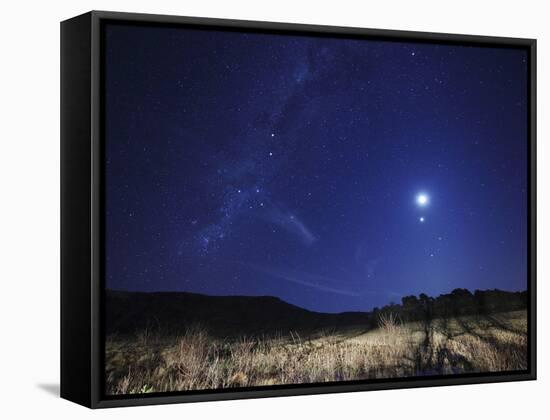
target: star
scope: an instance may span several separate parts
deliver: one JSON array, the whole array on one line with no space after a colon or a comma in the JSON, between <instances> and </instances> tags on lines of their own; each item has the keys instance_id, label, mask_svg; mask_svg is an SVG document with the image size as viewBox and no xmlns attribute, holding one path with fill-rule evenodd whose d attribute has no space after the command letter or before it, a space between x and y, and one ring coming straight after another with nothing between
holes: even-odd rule
<instances>
[{"instance_id":1,"label":"star","mask_svg":"<svg viewBox=\"0 0 550 420\"><path fill-rule=\"evenodd\" d=\"M419 220L421 223L424 223L425 219L424 217L420 217Z\"/></svg>"}]
</instances>

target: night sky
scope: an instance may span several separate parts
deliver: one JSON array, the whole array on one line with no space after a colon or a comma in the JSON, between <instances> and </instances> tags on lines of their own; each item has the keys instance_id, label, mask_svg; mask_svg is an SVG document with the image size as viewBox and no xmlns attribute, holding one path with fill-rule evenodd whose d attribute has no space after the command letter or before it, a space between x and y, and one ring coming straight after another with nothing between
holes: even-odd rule
<instances>
[{"instance_id":1,"label":"night sky","mask_svg":"<svg viewBox=\"0 0 550 420\"><path fill-rule=\"evenodd\" d=\"M139 291L186 291L217 295L271 295L307 309L330 312L372 309L411 294L425 293L434 296L458 288L524 290L527 284L527 59L526 50L230 32L108 24L105 35L106 288Z\"/></svg>"}]
</instances>

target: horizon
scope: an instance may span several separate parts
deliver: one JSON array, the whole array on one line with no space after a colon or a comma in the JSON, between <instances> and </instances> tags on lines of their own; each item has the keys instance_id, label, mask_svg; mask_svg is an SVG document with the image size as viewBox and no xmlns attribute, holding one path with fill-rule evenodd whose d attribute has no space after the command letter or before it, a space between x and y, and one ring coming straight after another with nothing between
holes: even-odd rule
<instances>
[{"instance_id":1,"label":"horizon","mask_svg":"<svg viewBox=\"0 0 550 420\"><path fill-rule=\"evenodd\" d=\"M221 296L273 296L301 308L328 313L363 311L412 295L436 296L455 289L527 290L527 91L527 56L524 50L503 48L216 31L161 27L140 27L110 23L105 26L105 275L105 286L145 292L160 289Z\"/></svg>"},{"instance_id":2,"label":"horizon","mask_svg":"<svg viewBox=\"0 0 550 420\"><path fill-rule=\"evenodd\" d=\"M401 306L402 302L400 298L398 301L390 301L383 305L375 306L364 310L344 311L336 311L338 312L326 311L322 312L306 308L287 301L280 297L271 295L252 295L234 294L222 295L194 292L182 290L150 290L146 291L138 290L126 290L105 288L105 292L126 293L151 294L192 294L206 297L251 298L273 298L278 299L283 302L290 305L313 312L333 314L349 313L351 312L370 313L377 309L382 309L387 306L397 305ZM450 295L456 290L467 290L473 297L476 292L500 292L513 294L516 293L528 293L528 288L521 290L484 289L482 290L478 289L472 290L461 288L456 288L454 289L435 296L427 295L428 297L434 300L442 296ZM420 295L404 295L402 298L413 296L417 298L423 293L418 294Z\"/></svg>"}]
</instances>

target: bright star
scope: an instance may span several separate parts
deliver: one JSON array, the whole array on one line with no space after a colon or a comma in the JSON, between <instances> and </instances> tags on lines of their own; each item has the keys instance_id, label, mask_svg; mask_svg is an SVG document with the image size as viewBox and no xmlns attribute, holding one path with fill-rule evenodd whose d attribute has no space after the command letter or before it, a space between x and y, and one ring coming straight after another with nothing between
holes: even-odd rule
<instances>
[{"instance_id":1,"label":"bright star","mask_svg":"<svg viewBox=\"0 0 550 420\"><path fill-rule=\"evenodd\" d=\"M424 217L420 217L419 220L422 224L425 220L425 218Z\"/></svg>"},{"instance_id":2,"label":"bright star","mask_svg":"<svg viewBox=\"0 0 550 420\"><path fill-rule=\"evenodd\" d=\"M429 200L429 199L428 195L424 193L421 193L417 195L416 200L417 204L422 207L426 206L428 204Z\"/></svg>"}]
</instances>

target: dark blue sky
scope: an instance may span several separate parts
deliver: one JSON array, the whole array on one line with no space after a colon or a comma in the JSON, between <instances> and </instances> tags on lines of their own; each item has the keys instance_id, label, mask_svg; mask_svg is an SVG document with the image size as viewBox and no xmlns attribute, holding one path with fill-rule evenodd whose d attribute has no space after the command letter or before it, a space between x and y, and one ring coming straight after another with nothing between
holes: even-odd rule
<instances>
[{"instance_id":1,"label":"dark blue sky","mask_svg":"<svg viewBox=\"0 0 550 420\"><path fill-rule=\"evenodd\" d=\"M211 31L163 27L110 25L106 26L106 286L115 289L149 291L164 290L187 291L219 295L274 295L299 306L318 311L368 310L410 294L440 295L455 288L525 290L527 282L527 55L526 50ZM420 206L416 200L422 192L429 197L428 205Z\"/></svg>"}]
</instances>

